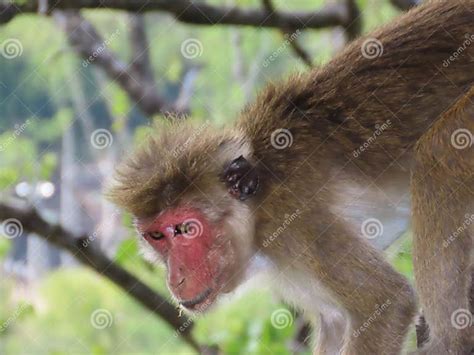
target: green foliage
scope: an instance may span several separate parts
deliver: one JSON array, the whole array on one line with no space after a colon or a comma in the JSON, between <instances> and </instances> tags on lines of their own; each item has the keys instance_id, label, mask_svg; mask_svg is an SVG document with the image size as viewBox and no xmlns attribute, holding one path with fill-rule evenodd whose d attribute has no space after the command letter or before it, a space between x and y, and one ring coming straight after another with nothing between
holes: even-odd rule
<instances>
[{"instance_id":1,"label":"green foliage","mask_svg":"<svg viewBox=\"0 0 474 355\"><path fill-rule=\"evenodd\" d=\"M47 180L50 178L54 171L56 167L58 162L58 158L56 153L51 152L47 152L41 156L40 161L39 173L38 174L41 180Z\"/></svg>"},{"instance_id":2,"label":"green foliage","mask_svg":"<svg viewBox=\"0 0 474 355\"><path fill-rule=\"evenodd\" d=\"M82 268L76 268L54 272L46 278L42 283L35 299L35 307L18 312L22 304L12 305L0 313L0 320L14 318L10 323L7 333L2 334L5 354L21 354L25 353L46 354L60 354L80 352L99 354L158 353L189 354L190 350L163 321L152 315L115 286L90 270ZM199 318L196 323L194 333L202 344L218 344L226 354L289 354L286 345L294 334L293 326L276 329L271 323L272 312L284 306L275 304L269 291L264 290L253 290ZM110 325L100 330L93 326L93 313L99 310L106 310L102 313L112 315L104 317ZM142 266L141 274L146 274L150 272ZM13 317L16 312L22 316ZM164 282L162 278L157 282Z\"/></svg>"},{"instance_id":3,"label":"green foliage","mask_svg":"<svg viewBox=\"0 0 474 355\"><path fill-rule=\"evenodd\" d=\"M41 285L36 301L36 313L34 317L19 318L9 326L9 335L3 339L6 354L19 354L26 353L43 354L90 353L101 354L108 353L127 354L131 352L156 352L159 348L171 350L177 354L189 353L189 348L173 336L173 330L141 307L115 286L98 275L82 268L59 271L49 276ZM102 324L98 318L94 318L94 312L101 311L108 326L103 329L93 326Z\"/></svg>"},{"instance_id":4,"label":"green foliage","mask_svg":"<svg viewBox=\"0 0 474 355\"><path fill-rule=\"evenodd\" d=\"M133 258L134 260L138 255L138 247L137 243L136 238L131 238L123 241L120 245L115 255L114 259L118 264L123 265L128 261Z\"/></svg>"},{"instance_id":5,"label":"green foliage","mask_svg":"<svg viewBox=\"0 0 474 355\"><path fill-rule=\"evenodd\" d=\"M0 189L7 189L24 177L28 177L33 175L35 166L36 147L33 142L25 137L21 136L9 131L0 135L0 147L2 147L0 165Z\"/></svg>"},{"instance_id":6,"label":"green foliage","mask_svg":"<svg viewBox=\"0 0 474 355\"><path fill-rule=\"evenodd\" d=\"M5 238L0 238L0 262L3 260L11 248L12 245L10 241Z\"/></svg>"},{"instance_id":7,"label":"green foliage","mask_svg":"<svg viewBox=\"0 0 474 355\"><path fill-rule=\"evenodd\" d=\"M65 130L72 124L74 112L70 109L59 109L56 113L51 119L47 120L37 120L39 119L32 120L31 128L28 129L28 132L37 143L45 143L52 142L59 139L62 135Z\"/></svg>"},{"instance_id":8,"label":"green foliage","mask_svg":"<svg viewBox=\"0 0 474 355\"><path fill-rule=\"evenodd\" d=\"M392 261L394 266L400 273L404 274L407 278L413 279L413 273L412 250L412 238L411 233L407 233L409 234L399 241L400 245L395 247L397 252L395 256Z\"/></svg>"},{"instance_id":9,"label":"green foliage","mask_svg":"<svg viewBox=\"0 0 474 355\"><path fill-rule=\"evenodd\" d=\"M14 59L0 58L0 190L11 188L19 181L49 179L58 165L62 135L66 128L81 118L81 112L73 112L73 83L80 82L84 88L84 95L97 127L110 127L114 134L121 134L135 117L134 126L141 125L134 132L134 141L140 143L151 132L149 122L137 119L136 105L117 84L109 81L99 86L93 63L87 67L68 45L65 37L51 18L23 14L1 28L0 43L9 38L20 40L23 50L22 55ZM0 354L51 354L84 353L101 354L156 353L188 354L192 352L163 321L152 315L116 286L90 270L79 267L49 274L31 298L32 307L8 300L18 285L2 277L0 284L0 325L12 318L7 330L0 333ZM151 61L160 94L172 101L177 97L183 76L191 66L200 68L191 102L192 121L201 122L209 120L223 125L234 119L242 107L268 82L287 77L291 72L308 70L294 55L279 30L244 27L216 26L188 26L160 12L146 15L146 29L150 42ZM294 325L279 330L272 325L271 318L274 311L283 307L274 300L270 291L259 287L241 294L197 320L194 333L201 344L217 344L225 354L289 354L287 344L294 335ZM82 12L97 28L111 50L126 62L130 56L127 14L120 12L90 10ZM164 269L152 267L139 256L136 237L131 237L120 244L113 259L163 295L167 295ZM308 30L297 35L298 40L310 54L317 65L327 62L337 50L334 44L334 33L327 30L316 31ZM365 31L387 21L399 13L385 1L375 7L370 0L357 0L362 10ZM401 250L393 253L392 262L400 272L412 278L411 243L406 240L401 243ZM324 5L326 1L295 0L290 2L277 0L274 6L287 10L314 10ZM105 329L95 329L91 323L91 316L96 309L106 309L113 315L113 323ZM184 41L193 38L202 44L202 52L195 58L184 58L180 50ZM10 241L0 238L0 261L12 247ZM237 0L236 5L244 7L261 7L260 0ZM242 76L236 74L236 57L241 57ZM125 225L131 226L130 215L125 215ZM221 0L213 0L209 2L222 5ZM239 46L235 45L236 37L240 38ZM263 65L271 57L270 65Z\"/></svg>"}]
</instances>

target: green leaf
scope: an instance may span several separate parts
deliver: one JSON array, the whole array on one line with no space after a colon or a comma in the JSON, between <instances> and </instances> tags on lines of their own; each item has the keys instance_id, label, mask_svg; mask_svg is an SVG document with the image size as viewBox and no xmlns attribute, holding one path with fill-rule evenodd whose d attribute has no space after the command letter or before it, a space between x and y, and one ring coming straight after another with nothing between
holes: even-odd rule
<instances>
[{"instance_id":1,"label":"green leaf","mask_svg":"<svg viewBox=\"0 0 474 355\"><path fill-rule=\"evenodd\" d=\"M125 240L124 240L119 247L116 254L115 259L116 262L122 265L129 259L132 258L136 258L138 254L138 244L136 238L130 238Z\"/></svg>"}]
</instances>

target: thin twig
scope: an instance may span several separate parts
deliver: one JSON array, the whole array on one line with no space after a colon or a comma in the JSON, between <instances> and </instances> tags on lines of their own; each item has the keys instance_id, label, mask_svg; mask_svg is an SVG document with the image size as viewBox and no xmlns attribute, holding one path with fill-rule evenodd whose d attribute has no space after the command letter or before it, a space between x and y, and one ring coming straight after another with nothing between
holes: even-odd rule
<instances>
[{"instance_id":1,"label":"thin twig","mask_svg":"<svg viewBox=\"0 0 474 355\"><path fill-rule=\"evenodd\" d=\"M287 39L292 49L296 56L300 58L304 64L310 68L313 66L310 54L308 53L298 41L296 37L291 39L290 37ZM268 13L270 18L277 13L273 4L272 0L262 0L262 4ZM280 30L284 36L291 36L293 31L289 27L285 21L281 21Z\"/></svg>"},{"instance_id":2,"label":"thin twig","mask_svg":"<svg viewBox=\"0 0 474 355\"><path fill-rule=\"evenodd\" d=\"M288 11L279 11L269 18L266 9L244 9L234 6L220 6L189 0L62 0L64 1L50 1L51 8L46 12L50 13L54 10L81 9L113 9L141 13L153 11L162 11L174 16L177 21L199 25L239 25L261 27L270 27L279 28L283 22L293 31L297 29L308 28L317 29L338 26L344 26L351 21L347 16L347 12L343 4L329 5L319 10L306 12ZM17 3L7 2L0 3L0 23L5 23L9 21L16 15L27 13L36 13L38 9L38 0L26 0Z\"/></svg>"}]
</instances>

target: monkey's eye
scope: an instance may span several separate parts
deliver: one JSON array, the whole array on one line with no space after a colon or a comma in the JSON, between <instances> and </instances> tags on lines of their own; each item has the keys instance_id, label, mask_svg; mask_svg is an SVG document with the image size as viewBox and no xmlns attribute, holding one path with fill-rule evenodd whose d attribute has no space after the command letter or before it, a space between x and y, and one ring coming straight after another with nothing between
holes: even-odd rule
<instances>
[{"instance_id":1,"label":"monkey's eye","mask_svg":"<svg viewBox=\"0 0 474 355\"><path fill-rule=\"evenodd\" d=\"M159 240L164 238L164 234L158 231L154 231L156 232L149 232L144 235L147 236L154 240Z\"/></svg>"}]
</instances>

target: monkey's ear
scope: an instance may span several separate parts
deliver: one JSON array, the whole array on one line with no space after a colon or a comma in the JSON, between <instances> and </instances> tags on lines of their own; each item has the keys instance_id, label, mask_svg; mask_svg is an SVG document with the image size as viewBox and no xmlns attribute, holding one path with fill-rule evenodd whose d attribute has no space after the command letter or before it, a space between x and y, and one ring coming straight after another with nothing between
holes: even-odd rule
<instances>
[{"instance_id":1,"label":"monkey's ear","mask_svg":"<svg viewBox=\"0 0 474 355\"><path fill-rule=\"evenodd\" d=\"M256 168L246 159L242 155L231 161L224 169L222 176L222 182L223 180L228 187L230 194L243 201L256 194L256 193L259 188L259 176Z\"/></svg>"}]
</instances>

